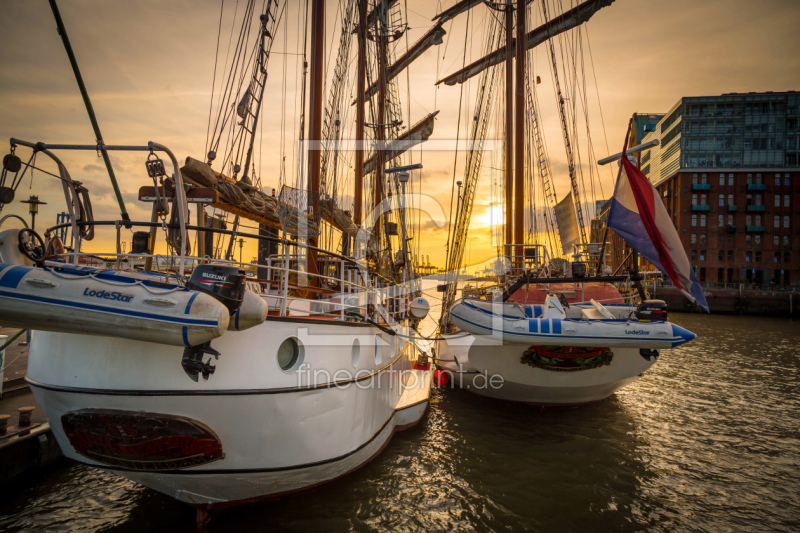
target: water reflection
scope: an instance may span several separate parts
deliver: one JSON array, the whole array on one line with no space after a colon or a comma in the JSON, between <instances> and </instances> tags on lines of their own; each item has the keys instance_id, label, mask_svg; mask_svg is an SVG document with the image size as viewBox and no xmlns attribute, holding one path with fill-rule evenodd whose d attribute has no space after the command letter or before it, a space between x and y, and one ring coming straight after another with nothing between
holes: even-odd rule
<instances>
[{"instance_id":1,"label":"water reflection","mask_svg":"<svg viewBox=\"0 0 800 533\"><path fill-rule=\"evenodd\" d=\"M216 516L207 529L211 532L244 531L370 530L547 531L643 531L795 530L800 516L800 413L800 328L790 320L672 314L673 321L698 333L697 341L667 352L643 378L607 401L583 408L543 411L447 389L435 391L428 416L416 429L397 435L378 459L346 478L302 494ZM73 464L37 481L0 502L0 530L111 531L193 531L193 510L168 498L110 474Z\"/></svg>"}]
</instances>

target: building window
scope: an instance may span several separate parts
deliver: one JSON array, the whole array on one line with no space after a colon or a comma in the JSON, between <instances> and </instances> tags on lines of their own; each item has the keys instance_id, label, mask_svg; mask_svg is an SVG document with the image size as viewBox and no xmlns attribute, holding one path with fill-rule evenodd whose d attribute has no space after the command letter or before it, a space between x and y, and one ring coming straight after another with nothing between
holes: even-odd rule
<instances>
[{"instance_id":1,"label":"building window","mask_svg":"<svg viewBox=\"0 0 800 533\"><path fill-rule=\"evenodd\" d=\"M748 233L748 234L745 235L745 244L747 245L751 245L752 243L752 235Z\"/></svg>"},{"instance_id":2,"label":"building window","mask_svg":"<svg viewBox=\"0 0 800 533\"><path fill-rule=\"evenodd\" d=\"M723 262L724 260L724 252L723 250L719 250L718 253L718 260L719 262Z\"/></svg>"},{"instance_id":3,"label":"building window","mask_svg":"<svg viewBox=\"0 0 800 533\"><path fill-rule=\"evenodd\" d=\"M774 235L774 240L773 238L774 244L774 246L778 246L780 243L780 236L778 235Z\"/></svg>"},{"instance_id":4,"label":"building window","mask_svg":"<svg viewBox=\"0 0 800 533\"><path fill-rule=\"evenodd\" d=\"M730 225L734 225L734 215L729 214L728 217L728 224Z\"/></svg>"},{"instance_id":5,"label":"building window","mask_svg":"<svg viewBox=\"0 0 800 533\"><path fill-rule=\"evenodd\" d=\"M720 246L724 245L724 233L721 232L717 234L718 238L717 240L718 246Z\"/></svg>"},{"instance_id":6,"label":"building window","mask_svg":"<svg viewBox=\"0 0 800 533\"><path fill-rule=\"evenodd\" d=\"M745 261L749 263L752 262L752 251L746 251L746 254Z\"/></svg>"},{"instance_id":7,"label":"building window","mask_svg":"<svg viewBox=\"0 0 800 533\"><path fill-rule=\"evenodd\" d=\"M734 196L733 194L729 194L728 197L728 205L735 205L734 202Z\"/></svg>"},{"instance_id":8,"label":"building window","mask_svg":"<svg viewBox=\"0 0 800 533\"><path fill-rule=\"evenodd\" d=\"M728 250L727 254L728 260L728 262L733 262L734 258L734 254L733 250Z\"/></svg>"},{"instance_id":9,"label":"building window","mask_svg":"<svg viewBox=\"0 0 800 533\"><path fill-rule=\"evenodd\" d=\"M691 217L691 225L692 227L696 227L697 225L697 214L692 214Z\"/></svg>"},{"instance_id":10,"label":"building window","mask_svg":"<svg viewBox=\"0 0 800 533\"><path fill-rule=\"evenodd\" d=\"M783 228L788 229L790 226L790 217L787 215L786 214L783 218Z\"/></svg>"},{"instance_id":11,"label":"building window","mask_svg":"<svg viewBox=\"0 0 800 533\"><path fill-rule=\"evenodd\" d=\"M756 251L755 254L755 262L761 262L762 258L762 252L760 251Z\"/></svg>"},{"instance_id":12,"label":"building window","mask_svg":"<svg viewBox=\"0 0 800 533\"><path fill-rule=\"evenodd\" d=\"M696 244L697 242L697 235L696 233L692 233L690 237L690 243L692 244Z\"/></svg>"},{"instance_id":13,"label":"building window","mask_svg":"<svg viewBox=\"0 0 800 533\"><path fill-rule=\"evenodd\" d=\"M785 253L784 251L784 263L790 263L790 252L786 251Z\"/></svg>"},{"instance_id":14,"label":"building window","mask_svg":"<svg viewBox=\"0 0 800 533\"><path fill-rule=\"evenodd\" d=\"M707 234L703 233L701 234L700 235L700 243L702 244L706 244L707 240Z\"/></svg>"},{"instance_id":15,"label":"building window","mask_svg":"<svg viewBox=\"0 0 800 533\"><path fill-rule=\"evenodd\" d=\"M719 215L718 218L718 227L723 227L724 225L724 215Z\"/></svg>"},{"instance_id":16,"label":"building window","mask_svg":"<svg viewBox=\"0 0 800 533\"><path fill-rule=\"evenodd\" d=\"M692 194L692 205L698 205L697 201L698 199L698 195L696 194Z\"/></svg>"},{"instance_id":17,"label":"building window","mask_svg":"<svg viewBox=\"0 0 800 533\"><path fill-rule=\"evenodd\" d=\"M761 194L757 194L755 197L755 205L759 206L763 204L762 203L763 199Z\"/></svg>"},{"instance_id":18,"label":"building window","mask_svg":"<svg viewBox=\"0 0 800 533\"><path fill-rule=\"evenodd\" d=\"M702 227L706 227L706 216L705 214L701 214L700 219L700 226ZM787 222L786 222L788 225L788 218L787 216ZM788 226L789 225L785 226L788 227Z\"/></svg>"},{"instance_id":19,"label":"building window","mask_svg":"<svg viewBox=\"0 0 800 533\"><path fill-rule=\"evenodd\" d=\"M696 261L697 259L697 250L693 250L695 249L691 250L691 259L692 261Z\"/></svg>"},{"instance_id":20,"label":"building window","mask_svg":"<svg viewBox=\"0 0 800 533\"><path fill-rule=\"evenodd\" d=\"M724 194L720 194L719 197L719 206L724 206L725 204L725 196Z\"/></svg>"},{"instance_id":21,"label":"building window","mask_svg":"<svg viewBox=\"0 0 800 533\"><path fill-rule=\"evenodd\" d=\"M780 206L780 198L781 198L780 194L775 194L774 203L775 208Z\"/></svg>"},{"instance_id":22,"label":"building window","mask_svg":"<svg viewBox=\"0 0 800 533\"><path fill-rule=\"evenodd\" d=\"M746 215L746 225L748 226L752 225L752 215L748 215L750 214Z\"/></svg>"},{"instance_id":23,"label":"building window","mask_svg":"<svg viewBox=\"0 0 800 533\"><path fill-rule=\"evenodd\" d=\"M754 219L756 227L757 226L761 226L762 224L762 216L760 215L755 215Z\"/></svg>"},{"instance_id":24,"label":"building window","mask_svg":"<svg viewBox=\"0 0 800 533\"><path fill-rule=\"evenodd\" d=\"M729 174L728 180L728 184L729 186L733 186L734 184L734 179L733 174Z\"/></svg>"},{"instance_id":25,"label":"building window","mask_svg":"<svg viewBox=\"0 0 800 533\"><path fill-rule=\"evenodd\" d=\"M787 174L784 179L784 184L785 186L789 186L790 184L790 176Z\"/></svg>"},{"instance_id":26,"label":"building window","mask_svg":"<svg viewBox=\"0 0 800 533\"><path fill-rule=\"evenodd\" d=\"M753 199L751 194L747 194L746 197L746 206L750 206L754 204L752 204Z\"/></svg>"},{"instance_id":27,"label":"building window","mask_svg":"<svg viewBox=\"0 0 800 533\"><path fill-rule=\"evenodd\" d=\"M780 217L779 215L775 215L774 218L774 228L776 229L780 228Z\"/></svg>"},{"instance_id":28,"label":"building window","mask_svg":"<svg viewBox=\"0 0 800 533\"><path fill-rule=\"evenodd\" d=\"M780 176L777 174L776 173L775 180L775 186L780 186Z\"/></svg>"},{"instance_id":29,"label":"building window","mask_svg":"<svg viewBox=\"0 0 800 533\"><path fill-rule=\"evenodd\" d=\"M694 173L696 174L692 174L692 184L698 184L698 174Z\"/></svg>"},{"instance_id":30,"label":"building window","mask_svg":"<svg viewBox=\"0 0 800 533\"><path fill-rule=\"evenodd\" d=\"M761 236L760 234L756 234L754 237L754 242L756 246L762 245L761 244Z\"/></svg>"},{"instance_id":31,"label":"building window","mask_svg":"<svg viewBox=\"0 0 800 533\"><path fill-rule=\"evenodd\" d=\"M699 260L701 261L705 261L706 254L706 250L701 250Z\"/></svg>"},{"instance_id":32,"label":"building window","mask_svg":"<svg viewBox=\"0 0 800 533\"><path fill-rule=\"evenodd\" d=\"M725 176L724 174L720 174L719 183L720 186L724 186L725 184Z\"/></svg>"},{"instance_id":33,"label":"building window","mask_svg":"<svg viewBox=\"0 0 800 533\"><path fill-rule=\"evenodd\" d=\"M707 196L706 194L702 194L700 198L700 205L707 205ZM788 203L788 194L786 197Z\"/></svg>"},{"instance_id":34,"label":"building window","mask_svg":"<svg viewBox=\"0 0 800 533\"><path fill-rule=\"evenodd\" d=\"M734 241L734 236L732 233L728 233L730 234L727 234L727 241L728 245L733 245Z\"/></svg>"},{"instance_id":35,"label":"building window","mask_svg":"<svg viewBox=\"0 0 800 533\"><path fill-rule=\"evenodd\" d=\"M783 206L785 207L789 207L790 205L790 196L791 195L787 194L785 195L784 196L784 202Z\"/></svg>"},{"instance_id":36,"label":"building window","mask_svg":"<svg viewBox=\"0 0 800 533\"><path fill-rule=\"evenodd\" d=\"M780 252L776 251L775 253L774 251L774 263L779 263L780 261Z\"/></svg>"},{"instance_id":37,"label":"building window","mask_svg":"<svg viewBox=\"0 0 800 533\"><path fill-rule=\"evenodd\" d=\"M747 183L748 185L753 183L752 179L753 177L753 175L749 173L747 175Z\"/></svg>"},{"instance_id":38,"label":"building window","mask_svg":"<svg viewBox=\"0 0 800 533\"><path fill-rule=\"evenodd\" d=\"M762 182L762 175L760 174L756 174L756 178L755 183L757 184L761 184Z\"/></svg>"},{"instance_id":39,"label":"building window","mask_svg":"<svg viewBox=\"0 0 800 533\"><path fill-rule=\"evenodd\" d=\"M789 246L790 242L790 238L789 235L784 235L782 241L783 239L783 245L785 246Z\"/></svg>"}]
</instances>

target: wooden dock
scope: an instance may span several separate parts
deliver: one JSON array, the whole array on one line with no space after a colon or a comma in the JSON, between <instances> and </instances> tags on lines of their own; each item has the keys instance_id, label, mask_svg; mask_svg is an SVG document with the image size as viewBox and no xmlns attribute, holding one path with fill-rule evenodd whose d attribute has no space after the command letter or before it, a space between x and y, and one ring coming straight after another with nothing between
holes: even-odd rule
<instances>
[{"instance_id":1,"label":"wooden dock","mask_svg":"<svg viewBox=\"0 0 800 533\"><path fill-rule=\"evenodd\" d=\"M25 379L28 359L28 346L19 344L27 339L24 333L6 347L2 365L4 369L2 395L0 399L0 418L5 419L7 426L5 433L0 433L0 483L51 464L63 456L62 452L53 435L49 424L42 410L38 405ZM18 333L18 329L0 327L0 335L5 335L9 338L0 340L0 347ZM26 423L26 415L30 415L30 421Z\"/></svg>"}]
</instances>

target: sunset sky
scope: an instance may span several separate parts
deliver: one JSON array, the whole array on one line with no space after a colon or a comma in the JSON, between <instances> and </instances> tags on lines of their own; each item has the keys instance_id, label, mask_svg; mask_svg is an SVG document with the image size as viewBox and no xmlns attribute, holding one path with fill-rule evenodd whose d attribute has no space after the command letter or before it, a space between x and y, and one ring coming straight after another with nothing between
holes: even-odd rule
<instances>
[{"instance_id":1,"label":"sunset sky","mask_svg":"<svg viewBox=\"0 0 800 533\"><path fill-rule=\"evenodd\" d=\"M618 0L584 25L592 51L584 53L594 154L599 158L620 150L629 117L634 113L666 112L680 97L738 92L800 90L800 2L793 0ZM150 140L168 145L179 159L204 156L221 3L214 1L138 1L60 0L59 6L92 101L106 144L145 144ZM16 138L54 143L93 143L94 136L47 0L1 0L0 5L0 139ZM462 104L461 138L477 86L435 87L435 81L481 56L485 26L492 12L480 5L446 26L445 43L428 51L409 70L411 124L434 110L440 110L432 140L456 139L460 100ZM276 39L270 64L259 161L264 189L275 187L280 166L281 110L289 104L283 134L289 142L297 138L296 63L297 51L298 3L290 1L286 19L288 50ZM540 76L541 117L559 199L567 193L569 184L546 47L539 47L532 55L534 73ZM75 179L86 183L92 196L96 219L115 218L119 213L103 164L94 152L59 153ZM485 173L476 200L467 262L480 263L494 255L491 225L494 218L491 177L501 163L498 155L484 160ZM63 196L55 179L37 172L18 188L16 201L1 212L27 215L27 206L18 203L34 193L47 202L37 221L38 230L55 223L55 213L63 210ZM454 152L424 152L420 190L438 200L448 214L454 171ZM132 219L149 220L149 205L136 201L136 191L149 181L143 163L146 155L111 155ZM433 16L456 2L407 0L410 44L429 29ZM443 267L446 231L428 223L421 236L421 252ZM607 199L613 188L613 173L604 167L593 199ZM221 42L227 43L234 0L227 0ZM405 74L400 77L399 93L406 113L408 90ZM336 36L326 34L326 56L335 59ZM329 26L333 28L338 2L327 1ZM403 38L395 53L400 56L406 44ZM282 104L285 82L288 104ZM289 76L283 80L284 60ZM19 151L25 161L30 151Z\"/></svg>"}]
</instances>

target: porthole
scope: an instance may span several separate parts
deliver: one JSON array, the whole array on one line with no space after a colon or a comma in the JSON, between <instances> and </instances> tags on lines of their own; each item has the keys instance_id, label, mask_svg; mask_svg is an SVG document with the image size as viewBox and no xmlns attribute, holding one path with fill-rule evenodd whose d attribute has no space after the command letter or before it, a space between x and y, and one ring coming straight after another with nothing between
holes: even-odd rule
<instances>
[{"instance_id":1,"label":"porthole","mask_svg":"<svg viewBox=\"0 0 800 533\"><path fill-rule=\"evenodd\" d=\"M385 343L380 334L376 334L374 339L374 352L375 364L378 365L382 364L383 356L383 351Z\"/></svg>"},{"instance_id":2,"label":"porthole","mask_svg":"<svg viewBox=\"0 0 800 533\"><path fill-rule=\"evenodd\" d=\"M355 368L358 366L360 358L360 342L357 337L353 342L351 349L351 362L353 367Z\"/></svg>"},{"instance_id":3,"label":"porthole","mask_svg":"<svg viewBox=\"0 0 800 533\"><path fill-rule=\"evenodd\" d=\"M289 337L282 342L277 351L277 360L280 367L284 372L295 372L303 362L304 356L304 348L301 342L296 337Z\"/></svg>"}]
</instances>

